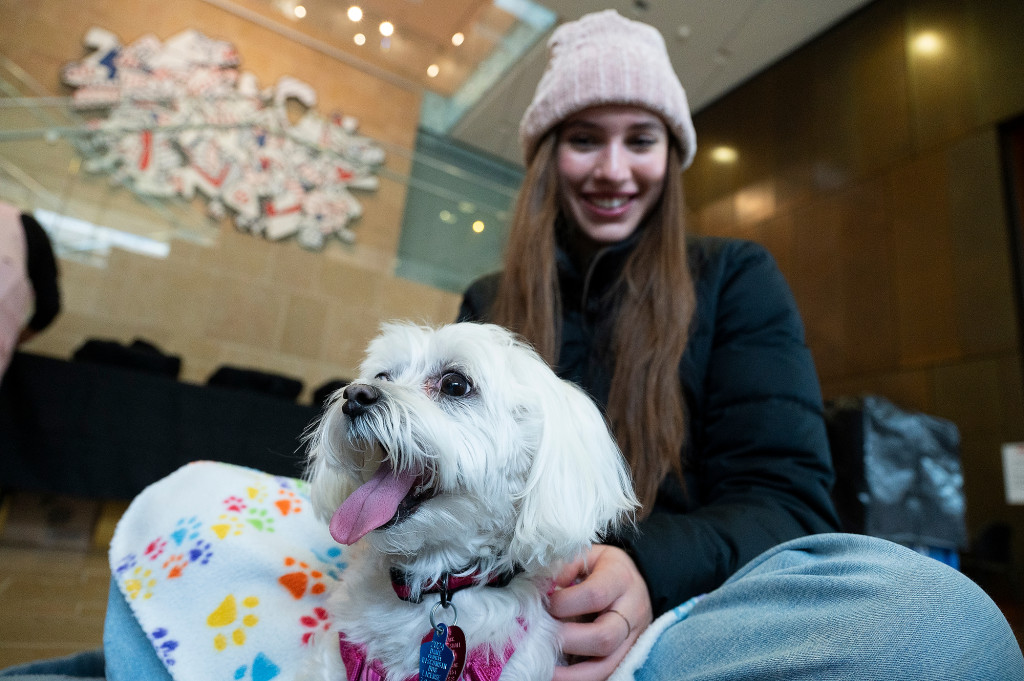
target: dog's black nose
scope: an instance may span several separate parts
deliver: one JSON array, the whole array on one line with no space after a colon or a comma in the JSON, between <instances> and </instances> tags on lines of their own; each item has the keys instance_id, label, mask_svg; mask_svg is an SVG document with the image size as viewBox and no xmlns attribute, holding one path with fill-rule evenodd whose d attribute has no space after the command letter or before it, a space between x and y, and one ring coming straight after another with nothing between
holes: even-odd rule
<instances>
[{"instance_id":1,"label":"dog's black nose","mask_svg":"<svg viewBox=\"0 0 1024 681\"><path fill-rule=\"evenodd\" d=\"M376 389L371 386L363 384L353 384L346 387L343 392L343 395L346 400L342 407L342 412L351 417L355 417L363 413L371 406L379 400L380 394Z\"/></svg>"}]
</instances>

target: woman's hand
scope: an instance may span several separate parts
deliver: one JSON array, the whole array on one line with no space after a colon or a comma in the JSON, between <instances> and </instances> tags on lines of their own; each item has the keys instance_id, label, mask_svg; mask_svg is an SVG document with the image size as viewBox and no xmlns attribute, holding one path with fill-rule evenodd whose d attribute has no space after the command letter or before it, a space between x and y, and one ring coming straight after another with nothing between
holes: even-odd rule
<instances>
[{"instance_id":1,"label":"woman's hand","mask_svg":"<svg viewBox=\"0 0 1024 681\"><path fill-rule=\"evenodd\" d=\"M556 579L556 589L550 597L549 612L556 618L562 620L561 633L565 655L586 658L566 666L556 667L552 681L602 681L608 678L640 634L652 622L652 608L647 587L635 564L626 552L616 547L605 545L594 545L585 556L568 565Z\"/></svg>"}]
</instances>

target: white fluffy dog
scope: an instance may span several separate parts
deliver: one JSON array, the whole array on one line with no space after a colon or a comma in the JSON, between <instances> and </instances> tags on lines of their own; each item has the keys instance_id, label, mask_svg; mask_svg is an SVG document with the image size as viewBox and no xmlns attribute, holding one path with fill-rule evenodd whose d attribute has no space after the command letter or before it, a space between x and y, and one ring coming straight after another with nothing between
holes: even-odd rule
<instances>
[{"instance_id":1,"label":"white fluffy dog","mask_svg":"<svg viewBox=\"0 0 1024 681\"><path fill-rule=\"evenodd\" d=\"M436 329L389 323L371 344L357 380L335 394L310 441L309 477L315 510L341 544L355 544L347 571L327 602L335 633L318 636L305 678L328 680L379 679L402 681L412 678L454 680L465 664L464 678L534 681L550 679L561 652L554 621L544 606L559 568L597 542L605 531L628 521L637 504L623 460L597 407L578 387L557 377L531 348L498 325L454 324Z\"/></svg>"}]
</instances>

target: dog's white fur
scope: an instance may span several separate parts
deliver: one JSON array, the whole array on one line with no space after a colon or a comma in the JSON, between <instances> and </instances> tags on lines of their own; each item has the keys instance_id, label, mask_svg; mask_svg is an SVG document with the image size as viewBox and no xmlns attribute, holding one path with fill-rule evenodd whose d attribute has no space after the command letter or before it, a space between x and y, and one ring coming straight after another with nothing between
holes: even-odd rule
<instances>
[{"instance_id":1,"label":"dog's white fur","mask_svg":"<svg viewBox=\"0 0 1024 681\"><path fill-rule=\"evenodd\" d=\"M502 674L503 681L549 679L560 654L556 623L545 609L546 595L562 564L579 556L606 531L628 521L637 504L626 467L598 409L580 388L558 378L530 347L499 326L480 324L454 324L435 329L392 322L370 345L356 382L376 389L382 398L357 419L342 413L343 391L336 393L310 440L309 478L317 517L327 523L341 503L387 459L394 469L423 471L435 495L402 520L371 532L354 545L344 577L326 603L336 632L318 634L306 678L335 681L345 679L336 630L367 647L368 659L379 658L395 680L418 673L420 641L430 629L430 613L439 596L427 594L419 605L398 599L391 587L389 569L397 566L419 585L435 583L444 574L475 566L485 577L522 569L507 587L471 586L452 597L468 650L489 642L499 651L512 639L517 647ZM465 376L472 388L466 396L454 397L440 391L441 377L453 371ZM449 612L438 609L438 620L450 622ZM516 618L526 622L525 635Z\"/></svg>"}]
</instances>

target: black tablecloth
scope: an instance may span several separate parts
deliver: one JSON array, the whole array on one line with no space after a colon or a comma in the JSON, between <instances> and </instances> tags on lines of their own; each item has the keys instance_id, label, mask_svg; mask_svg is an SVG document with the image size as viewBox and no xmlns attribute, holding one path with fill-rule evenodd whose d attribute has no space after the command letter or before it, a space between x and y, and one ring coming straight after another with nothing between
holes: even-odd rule
<instances>
[{"instance_id":1,"label":"black tablecloth","mask_svg":"<svg viewBox=\"0 0 1024 681\"><path fill-rule=\"evenodd\" d=\"M258 393L192 384L121 368L67 361L17 352L0 386L0 486L109 499L130 499L151 483L193 460L215 460L253 467L273 474L294 476L302 473L304 454L300 439L308 425L316 419L320 410Z\"/></svg>"}]
</instances>

